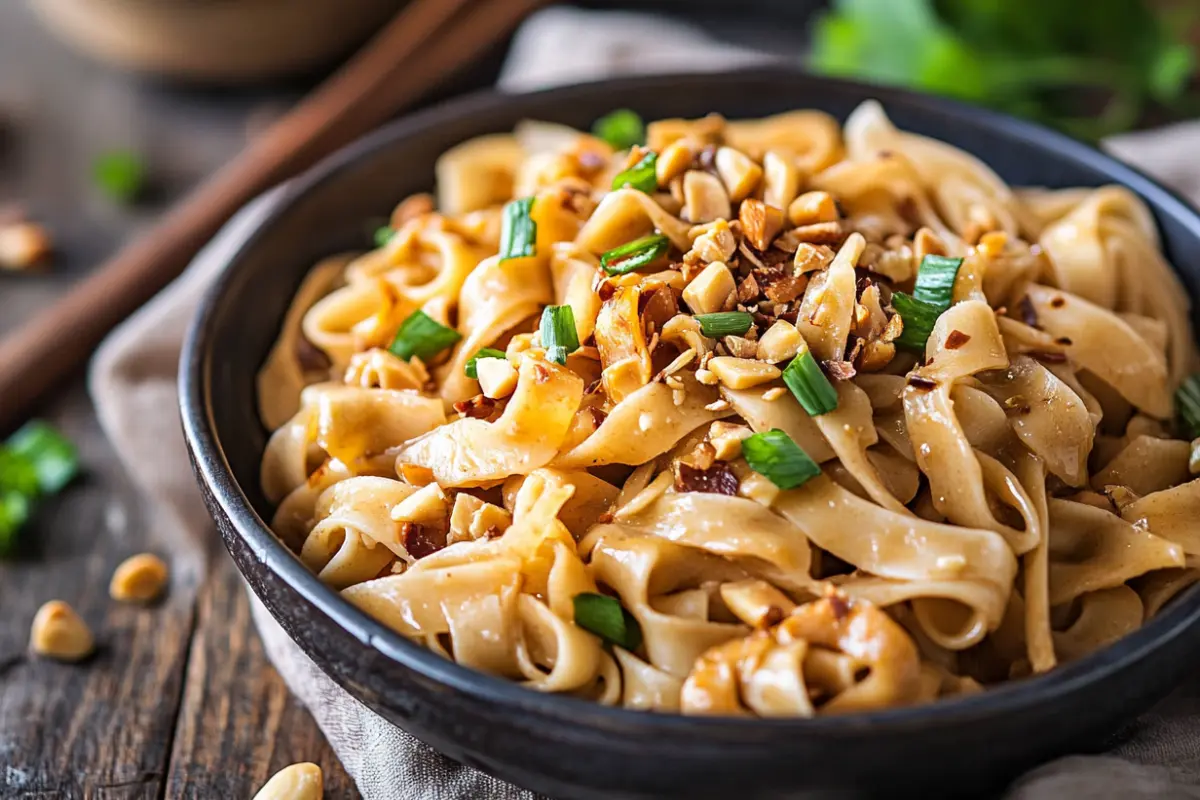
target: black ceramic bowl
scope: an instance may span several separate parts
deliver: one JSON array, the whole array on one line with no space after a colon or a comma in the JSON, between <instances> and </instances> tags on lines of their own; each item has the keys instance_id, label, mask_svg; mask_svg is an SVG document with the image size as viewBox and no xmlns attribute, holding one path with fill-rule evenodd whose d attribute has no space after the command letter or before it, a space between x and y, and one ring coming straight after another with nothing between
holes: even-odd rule
<instances>
[{"instance_id":1,"label":"black ceramic bowl","mask_svg":"<svg viewBox=\"0 0 1200 800\"><path fill-rule=\"evenodd\" d=\"M508 130L525 117L583 126L614 107L632 107L648 118L722 113L730 117L753 117L798 108L820 108L843 118L862 100L878 97L899 127L944 139L981 157L1011 183L1058 187L1123 183L1145 198L1158 220L1168 257L1180 269L1192 295L1200 284L1200 217L1176 197L1134 170L1064 136L999 115L928 97L772 70L729 74L634 78L513 96L490 94L467 97L397 121L334 156L288 186L244 240L207 296L185 344L180 377L184 429L200 484L226 545L254 591L303 650L340 685L374 711L454 759L554 797L594 798L703 797L800 797L929 791L937 796L998 788L1025 769L1057 756L1099 747L1126 721L1171 690L1200 656L1200 591L1188 591L1148 625L1110 648L1038 678L929 706L809 720L698 718L627 711L535 691L455 665L388 630L324 586L268 531L271 508L259 491L259 464L267 436L255 413L255 377L303 274L322 256L367 244L364 220L385 215L400 197L433 187L435 158L448 147L475 135Z\"/></svg>"}]
</instances>

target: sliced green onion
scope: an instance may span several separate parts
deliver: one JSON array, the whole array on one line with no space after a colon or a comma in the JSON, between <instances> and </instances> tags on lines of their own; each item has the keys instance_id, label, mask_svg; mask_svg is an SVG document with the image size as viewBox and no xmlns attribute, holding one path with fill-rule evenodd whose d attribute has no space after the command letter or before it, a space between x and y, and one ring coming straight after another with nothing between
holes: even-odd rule
<instances>
[{"instance_id":1,"label":"sliced green onion","mask_svg":"<svg viewBox=\"0 0 1200 800\"><path fill-rule=\"evenodd\" d=\"M892 305L903 321L903 330L900 336L895 340L896 344L907 349L923 352L937 320L943 310L931 303L901 292L895 292L892 296Z\"/></svg>"},{"instance_id":2,"label":"sliced green onion","mask_svg":"<svg viewBox=\"0 0 1200 800\"><path fill-rule=\"evenodd\" d=\"M1200 375L1192 375L1183 381L1176 393L1175 397L1178 411L1187 432L1193 438L1200 437Z\"/></svg>"},{"instance_id":3,"label":"sliced green onion","mask_svg":"<svg viewBox=\"0 0 1200 800\"><path fill-rule=\"evenodd\" d=\"M539 329L542 347L546 350L548 360L565 365L567 356L580 348L572 307L568 305L546 307L541 318Z\"/></svg>"},{"instance_id":4,"label":"sliced green onion","mask_svg":"<svg viewBox=\"0 0 1200 800\"><path fill-rule=\"evenodd\" d=\"M913 294L916 299L933 304L943 311L949 308L952 303L952 294L957 275L964 259L935 255L925 255L919 268Z\"/></svg>"},{"instance_id":5,"label":"sliced green onion","mask_svg":"<svg viewBox=\"0 0 1200 800\"><path fill-rule=\"evenodd\" d=\"M463 337L458 332L437 322L419 309L406 319L401 325L389 349L396 356L406 361L415 356L426 362L441 352L457 343Z\"/></svg>"},{"instance_id":6,"label":"sliced green onion","mask_svg":"<svg viewBox=\"0 0 1200 800\"><path fill-rule=\"evenodd\" d=\"M626 150L635 145L643 144L645 140L645 126L641 117L635 112L629 109L617 109L597 119L592 127L592 133L599 138L604 140L616 150Z\"/></svg>"},{"instance_id":7,"label":"sliced green onion","mask_svg":"<svg viewBox=\"0 0 1200 800\"><path fill-rule=\"evenodd\" d=\"M741 335L746 333L753 324L753 316L748 312L734 312L720 312L698 315L694 317L699 324L703 335L712 338L717 338L730 335Z\"/></svg>"},{"instance_id":8,"label":"sliced green onion","mask_svg":"<svg viewBox=\"0 0 1200 800\"><path fill-rule=\"evenodd\" d=\"M381 226L374 231L373 237L376 247L380 248L386 246L396 233L394 229L389 226Z\"/></svg>"},{"instance_id":9,"label":"sliced green onion","mask_svg":"<svg viewBox=\"0 0 1200 800\"><path fill-rule=\"evenodd\" d=\"M534 197L528 197L511 201L504 206L499 251L501 261L515 258L534 256L537 230L537 226L531 215Z\"/></svg>"},{"instance_id":10,"label":"sliced green onion","mask_svg":"<svg viewBox=\"0 0 1200 800\"><path fill-rule=\"evenodd\" d=\"M811 416L817 416L834 411L838 405L838 395L836 390L823 372L810 351L806 349L803 353L796 356L785 368L782 376L785 383L807 413Z\"/></svg>"},{"instance_id":11,"label":"sliced green onion","mask_svg":"<svg viewBox=\"0 0 1200 800\"><path fill-rule=\"evenodd\" d=\"M25 459L36 473L37 487L44 494L54 494L61 490L78 473L78 458L76 448L55 429L45 422L33 421L23 426L7 441L7 448L13 455ZM6 485L1 477L0 485Z\"/></svg>"},{"instance_id":12,"label":"sliced green onion","mask_svg":"<svg viewBox=\"0 0 1200 800\"><path fill-rule=\"evenodd\" d=\"M32 514L33 500L27 495L19 491L11 490L0 491L0 556L10 555L16 546L20 530Z\"/></svg>"},{"instance_id":13,"label":"sliced green onion","mask_svg":"<svg viewBox=\"0 0 1200 800\"><path fill-rule=\"evenodd\" d=\"M658 154L649 150L636 164L616 175L613 180L611 188L615 191L628 186L648 194L654 192L657 188L656 163Z\"/></svg>"},{"instance_id":14,"label":"sliced green onion","mask_svg":"<svg viewBox=\"0 0 1200 800\"><path fill-rule=\"evenodd\" d=\"M605 252L601 257L601 266L608 275L626 274L648 265L664 255L670 249L670 240L666 235L654 234L634 240Z\"/></svg>"},{"instance_id":15,"label":"sliced green onion","mask_svg":"<svg viewBox=\"0 0 1200 800\"><path fill-rule=\"evenodd\" d=\"M477 368L477 360L487 358L506 358L506 354L502 351L491 348L483 348L468 360L465 369L465 373L467 377L474 379L478 379Z\"/></svg>"},{"instance_id":16,"label":"sliced green onion","mask_svg":"<svg viewBox=\"0 0 1200 800\"><path fill-rule=\"evenodd\" d=\"M773 429L769 431L753 434L742 441L742 451L748 465L754 471L764 476L781 489L792 489L821 474L821 468L783 430Z\"/></svg>"},{"instance_id":17,"label":"sliced green onion","mask_svg":"<svg viewBox=\"0 0 1200 800\"><path fill-rule=\"evenodd\" d=\"M95 185L106 194L109 199L120 204L128 204L137 200L144 192L147 180L147 169L144 160L136 153L129 151L110 151L98 155L92 165L92 175Z\"/></svg>"},{"instance_id":18,"label":"sliced green onion","mask_svg":"<svg viewBox=\"0 0 1200 800\"><path fill-rule=\"evenodd\" d=\"M597 635L606 641L630 651L636 650L642 640L642 632L636 619L613 597L596 593L582 593L573 597L575 624Z\"/></svg>"}]
</instances>

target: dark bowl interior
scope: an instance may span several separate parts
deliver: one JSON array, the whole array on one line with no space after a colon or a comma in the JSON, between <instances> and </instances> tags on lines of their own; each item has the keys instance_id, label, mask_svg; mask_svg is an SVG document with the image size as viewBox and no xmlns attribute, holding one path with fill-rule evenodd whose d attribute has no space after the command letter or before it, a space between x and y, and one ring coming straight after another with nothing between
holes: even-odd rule
<instances>
[{"instance_id":1,"label":"dark bowl interior","mask_svg":"<svg viewBox=\"0 0 1200 800\"><path fill-rule=\"evenodd\" d=\"M930 706L810 720L753 720L638 713L535 692L452 664L382 627L322 585L266 528L272 510L258 489L259 464L268 435L255 415L255 377L304 272L325 255L366 245L371 224L408 193L432 188L434 160L446 148L477 134L510 130L520 119L537 118L584 127L613 107L631 107L648 118L722 113L732 118L758 116L798 108L819 108L843 118L863 99L879 98L898 126L950 142L983 158L1012 184L1058 187L1122 183L1142 195L1157 217L1167 252L1194 297L1200 280L1200 219L1186 204L1136 171L1068 138L1000 115L900 91L820 79L789 71L763 70L742 73L625 79L515 96L488 94L467 97L392 123L326 161L275 196L207 296L185 344L180 376L184 428L200 484L226 544L252 588L302 649L334 680L368 707L453 758L529 788L560 797L797 797L909 791L986 791L1002 785L1024 769L1061 754L1099 747L1126 721L1171 690L1200 654L1200 593L1188 591L1148 625L1110 648L1043 676Z\"/></svg>"}]
</instances>

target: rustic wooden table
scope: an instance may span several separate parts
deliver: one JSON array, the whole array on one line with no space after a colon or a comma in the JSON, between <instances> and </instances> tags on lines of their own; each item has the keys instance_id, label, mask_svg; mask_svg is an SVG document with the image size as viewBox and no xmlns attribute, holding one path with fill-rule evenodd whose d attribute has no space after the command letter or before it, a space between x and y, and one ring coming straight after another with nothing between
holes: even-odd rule
<instances>
[{"instance_id":1,"label":"rustic wooden table","mask_svg":"<svg viewBox=\"0 0 1200 800\"><path fill-rule=\"evenodd\" d=\"M295 761L314 761L324 768L328 798L359 796L310 715L290 694L267 660L251 623L246 595L236 571L213 534L209 572L203 579L176 579L166 600L148 609L111 602L106 587L115 565L132 553L163 550L143 502L129 483L99 427L81 374L46 404L42 413L80 446L84 477L40 513L29 533L30 550L16 561L0 562L0 798L250 798L273 772ZM62 252L49 272L28 275L0 274L0 331L10 328L60 292L195 181L242 146L248 129L295 98L297 88L249 93L187 91L136 80L73 55L39 29L22 2L0 1L0 202L19 201L51 228ZM31 659L26 650L31 617L42 603L56 597L70 602L92 626L100 646L96 656L80 666ZM91 185L88 172L96 152L128 147L149 157L158 186L146 207L126 211L105 201Z\"/></svg>"}]
</instances>

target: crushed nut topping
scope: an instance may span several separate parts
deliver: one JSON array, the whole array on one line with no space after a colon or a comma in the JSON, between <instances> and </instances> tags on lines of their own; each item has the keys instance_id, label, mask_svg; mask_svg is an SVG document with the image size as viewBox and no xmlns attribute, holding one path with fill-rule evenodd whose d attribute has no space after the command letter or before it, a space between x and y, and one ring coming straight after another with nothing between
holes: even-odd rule
<instances>
[{"instance_id":1,"label":"crushed nut topping","mask_svg":"<svg viewBox=\"0 0 1200 800\"><path fill-rule=\"evenodd\" d=\"M680 461L675 463L675 490L681 492L703 492L737 497L739 482L727 462L715 461L706 469L700 469Z\"/></svg>"},{"instance_id":2,"label":"crushed nut topping","mask_svg":"<svg viewBox=\"0 0 1200 800\"><path fill-rule=\"evenodd\" d=\"M446 546L446 532L433 527L412 522L401 522L400 527L400 539L408 553L418 560L437 551Z\"/></svg>"},{"instance_id":3,"label":"crushed nut topping","mask_svg":"<svg viewBox=\"0 0 1200 800\"><path fill-rule=\"evenodd\" d=\"M467 417L486 420L490 421L498 405L497 401L482 394L478 394L472 398L454 403L453 407L455 411Z\"/></svg>"}]
</instances>

